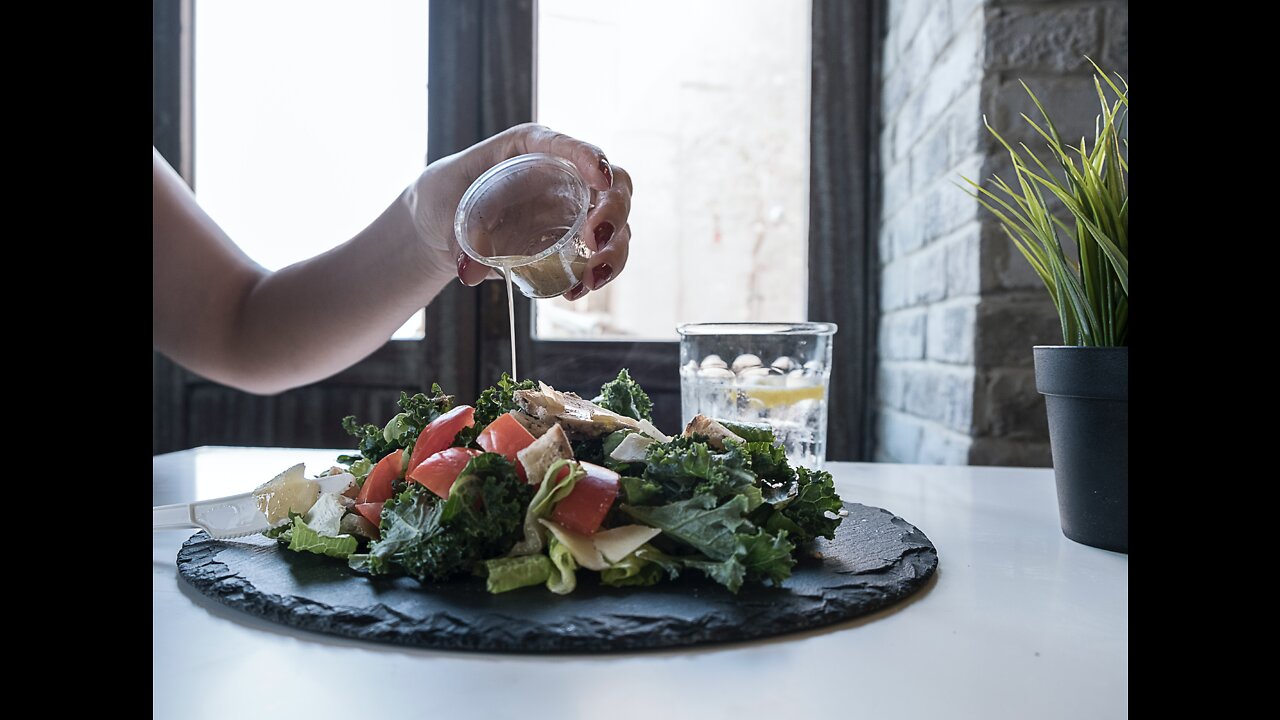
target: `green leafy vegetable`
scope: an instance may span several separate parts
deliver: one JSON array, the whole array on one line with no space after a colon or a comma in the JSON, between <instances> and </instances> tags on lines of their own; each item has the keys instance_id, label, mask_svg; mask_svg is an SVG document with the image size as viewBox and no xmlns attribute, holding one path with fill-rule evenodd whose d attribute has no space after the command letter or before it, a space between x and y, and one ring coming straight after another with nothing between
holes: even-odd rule
<instances>
[{"instance_id":1,"label":"green leafy vegetable","mask_svg":"<svg viewBox=\"0 0 1280 720\"><path fill-rule=\"evenodd\" d=\"M724 453L714 453L705 441L692 437L678 437L666 443L655 443L649 446L643 478L658 487L663 501L683 500L698 494L709 494L721 499L727 499L741 494L754 485L755 475L749 470L749 461L739 445L730 444ZM751 508L759 504L759 493L750 493Z\"/></svg>"},{"instance_id":2,"label":"green leafy vegetable","mask_svg":"<svg viewBox=\"0 0 1280 720\"><path fill-rule=\"evenodd\" d=\"M739 545L735 532L746 521L743 516L746 511L747 499L740 495L717 506L715 497L704 494L686 500L655 507L622 505L623 512L642 523L662 530L664 534L680 540L714 560L727 560L736 554Z\"/></svg>"},{"instance_id":3,"label":"green leafy vegetable","mask_svg":"<svg viewBox=\"0 0 1280 720\"><path fill-rule=\"evenodd\" d=\"M552 564L552 570L547 580L547 589L556 594L563 595L572 592L576 586L576 574L577 564L568 548L553 536L549 539L548 550L549 558Z\"/></svg>"},{"instance_id":4,"label":"green leafy vegetable","mask_svg":"<svg viewBox=\"0 0 1280 720\"><path fill-rule=\"evenodd\" d=\"M603 451L603 438L587 438L570 442L575 459L603 466L606 462L606 457Z\"/></svg>"},{"instance_id":5,"label":"green leafy vegetable","mask_svg":"<svg viewBox=\"0 0 1280 720\"><path fill-rule=\"evenodd\" d=\"M523 527L524 537L511 549L510 554L514 556L533 554L541 551L548 531L537 521L548 515L556 504L571 492L579 479L585 475L585 471L574 461L561 459L553 463L548 469L526 511ZM566 465L571 469L562 479L556 477Z\"/></svg>"},{"instance_id":6,"label":"green leafy vegetable","mask_svg":"<svg viewBox=\"0 0 1280 720\"><path fill-rule=\"evenodd\" d=\"M664 495L661 487L655 482L638 477L628 476L623 476L620 481L622 488L625 503L631 505L657 505L663 501Z\"/></svg>"},{"instance_id":7,"label":"green leafy vegetable","mask_svg":"<svg viewBox=\"0 0 1280 720\"><path fill-rule=\"evenodd\" d=\"M398 448L411 450L418 435L427 424L453 407L453 397L445 394L438 384L432 383L431 394L418 393L411 396L406 392L401 392L397 405L403 410L382 427L376 425L359 423L354 416L346 416L341 423L345 431L357 438L357 449L360 456L342 455L337 459L341 463L352 465L361 457L375 463Z\"/></svg>"},{"instance_id":8,"label":"green leafy vegetable","mask_svg":"<svg viewBox=\"0 0 1280 720\"><path fill-rule=\"evenodd\" d=\"M774 443L776 439L772 426L767 423L760 423L742 422L717 418L716 419L720 424L749 443L755 442Z\"/></svg>"},{"instance_id":9,"label":"green leafy vegetable","mask_svg":"<svg viewBox=\"0 0 1280 720\"><path fill-rule=\"evenodd\" d=\"M421 581L441 581L469 571L480 561L504 555L520 537L524 512L534 492L533 487L519 480L513 465L501 455L486 452L474 458L466 465L451 489L446 501L415 483L384 505L381 527L382 540L372 543L368 555L351 557L351 567L381 575L401 568Z\"/></svg>"},{"instance_id":10,"label":"green leafy vegetable","mask_svg":"<svg viewBox=\"0 0 1280 720\"><path fill-rule=\"evenodd\" d=\"M798 529L797 534L802 541L807 541L819 536L834 539L835 530L842 520L838 514L842 507L842 503L835 491L833 479L829 472L801 467L796 469L797 483L797 492L794 498L789 500L779 509L781 513L794 523Z\"/></svg>"},{"instance_id":11,"label":"green leafy vegetable","mask_svg":"<svg viewBox=\"0 0 1280 720\"><path fill-rule=\"evenodd\" d=\"M652 585L662 580L665 574L662 567L637 555L638 550L601 572L601 582L605 585L619 587Z\"/></svg>"},{"instance_id":12,"label":"green leafy vegetable","mask_svg":"<svg viewBox=\"0 0 1280 720\"><path fill-rule=\"evenodd\" d=\"M738 535L746 552L741 559L748 579L757 580L767 579L779 586L790 574L795 561L792 554L795 547L788 539L785 531L772 535L763 529L753 535Z\"/></svg>"},{"instance_id":13,"label":"green leafy vegetable","mask_svg":"<svg viewBox=\"0 0 1280 720\"><path fill-rule=\"evenodd\" d=\"M504 371L496 384L481 392L475 405L474 425L460 431L453 443L454 446L476 446L475 441L480 432L500 416L518 408L513 395L516 390L528 390L536 388L536 383L530 379L516 383Z\"/></svg>"},{"instance_id":14,"label":"green leafy vegetable","mask_svg":"<svg viewBox=\"0 0 1280 720\"><path fill-rule=\"evenodd\" d=\"M616 379L606 383L601 387L601 393L593 402L606 409L634 419L652 421L652 401L642 388L630 376L626 368L620 370Z\"/></svg>"},{"instance_id":15,"label":"green leafy vegetable","mask_svg":"<svg viewBox=\"0 0 1280 720\"><path fill-rule=\"evenodd\" d=\"M355 537L350 535L326 536L320 534L307 525L301 516L294 514L289 532L288 550L300 552L304 551L339 558L346 558L356 551L358 542Z\"/></svg>"},{"instance_id":16,"label":"green leafy vegetable","mask_svg":"<svg viewBox=\"0 0 1280 720\"><path fill-rule=\"evenodd\" d=\"M524 587L546 583L551 575L553 568L551 560L546 555L536 554L517 557L496 558L485 561L487 576L486 586L489 593L497 594Z\"/></svg>"}]
</instances>

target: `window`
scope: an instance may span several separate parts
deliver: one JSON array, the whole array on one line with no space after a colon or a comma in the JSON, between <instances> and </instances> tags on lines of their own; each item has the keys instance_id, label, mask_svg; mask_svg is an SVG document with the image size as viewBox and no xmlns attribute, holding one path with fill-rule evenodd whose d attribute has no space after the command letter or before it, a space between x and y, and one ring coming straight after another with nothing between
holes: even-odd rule
<instances>
[{"instance_id":1,"label":"window","mask_svg":"<svg viewBox=\"0 0 1280 720\"><path fill-rule=\"evenodd\" d=\"M376 3L352 3L339 0L221 0L196 3L194 55L194 188L203 207L253 259L271 271L315 255L351 238L381 213L425 165L427 134L427 71L428 3L417 0L386 0ZM420 310L394 336L399 339L423 338L423 314Z\"/></svg>"},{"instance_id":2,"label":"window","mask_svg":"<svg viewBox=\"0 0 1280 720\"><path fill-rule=\"evenodd\" d=\"M636 200L630 219L634 238L624 278L572 304L562 299L534 303L538 339L589 338L675 340L677 322L806 319L811 38L810 3L763 0L657 0L641 3L604 3L581 0L540 0L537 5L536 119L543 124L597 144L636 179ZM583 58L588 37L606 39L598 57Z\"/></svg>"}]
</instances>

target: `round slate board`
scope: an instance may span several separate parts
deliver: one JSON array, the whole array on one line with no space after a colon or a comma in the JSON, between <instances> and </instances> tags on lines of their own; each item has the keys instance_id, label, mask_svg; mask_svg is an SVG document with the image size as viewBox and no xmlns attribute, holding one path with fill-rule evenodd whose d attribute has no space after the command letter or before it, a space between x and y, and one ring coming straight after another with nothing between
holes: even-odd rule
<instances>
[{"instance_id":1,"label":"round slate board","mask_svg":"<svg viewBox=\"0 0 1280 720\"><path fill-rule=\"evenodd\" d=\"M185 542L176 559L181 576L206 595L234 608L301 629L374 641L440 649L515 652L603 652L747 640L817 627L865 615L905 598L920 588L937 567L937 549L918 529L883 509L845 502L849 514L839 526L834 542L820 538L815 547L823 559L801 558L782 587L746 584L736 596L692 570L675 580L644 588L614 588L598 585L595 573L580 572L577 590L559 597L539 585L493 596L486 591L483 580L471 577L429 588L409 578L367 578L350 571L342 561L308 553L288 552L263 536L214 542L202 530Z\"/></svg>"}]
</instances>

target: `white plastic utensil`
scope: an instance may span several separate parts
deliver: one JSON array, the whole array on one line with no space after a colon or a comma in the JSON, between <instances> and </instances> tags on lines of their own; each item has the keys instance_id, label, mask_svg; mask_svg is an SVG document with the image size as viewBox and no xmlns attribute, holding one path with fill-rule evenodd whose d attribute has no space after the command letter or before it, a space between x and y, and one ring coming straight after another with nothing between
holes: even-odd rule
<instances>
[{"instance_id":1,"label":"white plastic utensil","mask_svg":"<svg viewBox=\"0 0 1280 720\"><path fill-rule=\"evenodd\" d=\"M251 492L215 499L153 507L153 530L181 528L199 528L205 530L214 539L229 539L264 532L272 526L259 508L255 495ZM355 477L348 473L317 478L321 493L342 492L354 482Z\"/></svg>"}]
</instances>

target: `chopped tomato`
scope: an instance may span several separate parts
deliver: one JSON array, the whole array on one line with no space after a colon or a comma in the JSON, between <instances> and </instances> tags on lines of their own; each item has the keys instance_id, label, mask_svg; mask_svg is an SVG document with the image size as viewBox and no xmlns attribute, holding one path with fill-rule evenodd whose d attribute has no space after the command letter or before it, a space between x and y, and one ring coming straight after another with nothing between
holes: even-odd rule
<instances>
[{"instance_id":1,"label":"chopped tomato","mask_svg":"<svg viewBox=\"0 0 1280 720\"><path fill-rule=\"evenodd\" d=\"M474 457L480 455L481 451L468 448L451 447L429 456L414 469L409 472L409 479L419 482L442 498L447 498L452 485L468 462Z\"/></svg>"},{"instance_id":2,"label":"chopped tomato","mask_svg":"<svg viewBox=\"0 0 1280 720\"><path fill-rule=\"evenodd\" d=\"M550 516L551 520L570 530L585 535L592 535L598 530L619 493L620 476L611 470L588 462L579 462L586 474L578 480L570 494L558 502Z\"/></svg>"},{"instance_id":3,"label":"chopped tomato","mask_svg":"<svg viewBox=\"0 0 1280 720\"><path fill-rule=\"evenodd\" d=\"M381 514L385 502L368 502L354 505L353 509L375 526L375 528L379 527Z\"/></svg>"},{"instance_id":4,"label":"chopped tomato","mask_svg":"<svg viewBox=\"0 0 1280 720\"><path fill-rule=\"evenodd\" d=\"M488 425L477 437L477 443L487 451L502 455L515 465L520 479L527 481L526 471L522 463L518 461L517 453L532 444L535 439L522 424L506 412Z\"/></svg>"},{"instance_id":5,"label":"chopped tomato","mask_svg":"<svg viewBox=\"0 0 1280 720\"><path fill-rule=\"evenodd\" d=\"M380 460L370 472L356 497L356 503L365 503L382 502L390 498L393 494L392 485L395 480L400 477L401 458L403 450L397 449Z\"/></svg>"},{"instance_id":6,"label":"chopped tomato","mask_svg":"<svg viewBox=\"0 0 1280 720\"><path fill-rule=\"evenodd\" d=\"M429 457L449 447L457 434L464 428L474 425L474 407L467 405L460 405L441 415L431 422L424 428L415 442L407 468L409 474Z\"/></svg>"}]
</instances>

